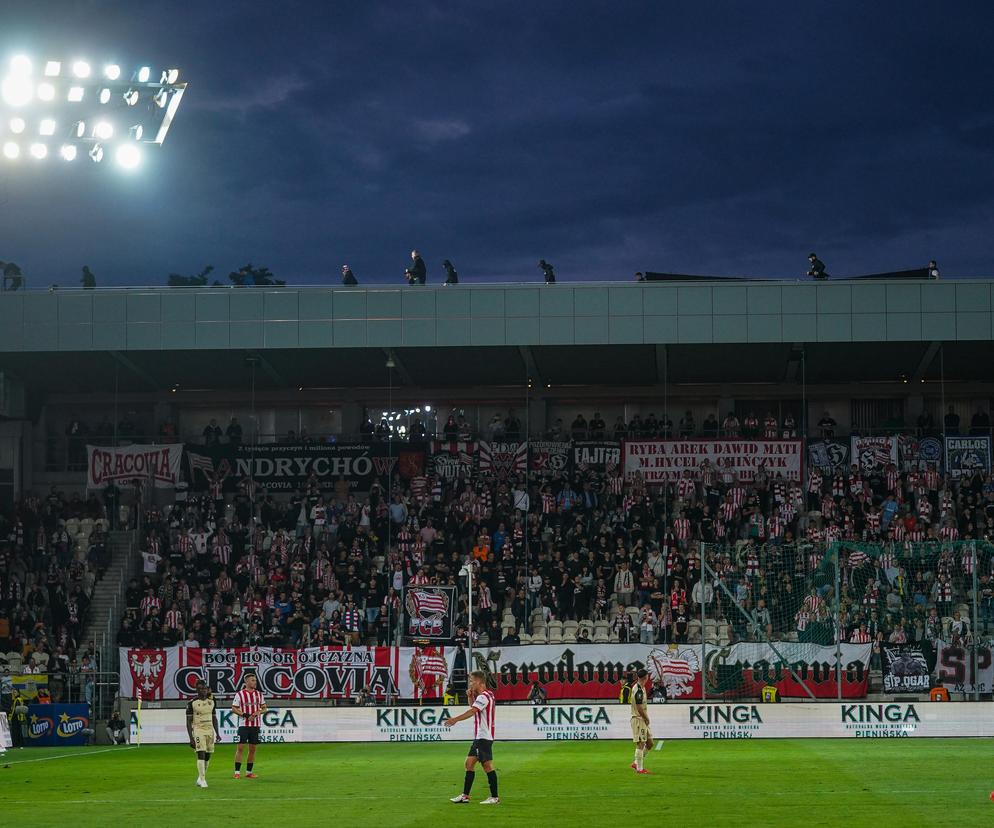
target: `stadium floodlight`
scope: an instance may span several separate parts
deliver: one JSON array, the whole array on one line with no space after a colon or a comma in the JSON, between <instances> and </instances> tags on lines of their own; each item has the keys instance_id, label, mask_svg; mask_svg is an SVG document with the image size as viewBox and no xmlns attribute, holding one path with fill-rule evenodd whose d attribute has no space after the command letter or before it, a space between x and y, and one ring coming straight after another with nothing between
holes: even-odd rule
<instances>
[{"instance_id":1,"label":"stadium floodlight","mask_svg":"<svg viewBox=\"0 0 994 828\"><path fill-rule=\"evenodd\" d=\"M10 70L12 74L21 75L30 75L33 68L32 62L29 57L22 55L15 55L10 62Z\"/></svg>"},{"instance_id":2,"label":"stadium floodlight","mask_svg":"<svg viewBox=\"0 0 994 828\"><path fill-rule=\"evenodd\" d=\"M30 147L30 155L36 159L41 160L47 157L48 149L46 145L41 143L33 143Z\"/></svg>"},{"instance_id":3,"label":"stadium floodlight","mask_svg":"<svg viewBox=\"0 0 994 828\"><path fill-rule=\"evenodd\" d=\"M160 108L165 108L169 95L168 89L162 88L153 96L153 100L156 106Z\"/></svg>"},{"instance_id":4,"label":"stadium floodlight","mask_svg":"<svg viewBox=\"0 0 994 828\"><path fill-rule=\"evenodd\" d=\"M72 71L75 77L82 79L88 78L91 73L91 68L90 64L82 60L76 60L72 65Z\"/></svg>"},{"instance_id":5,"label":"stadium floodlight","mask_svg":"<svg viewBox=\"0 0 994 828\"><path fill-rule=\"evenodd\" d=\"M141 153L137 145L130 144L123 144L116 150L116 159L119 165L127 169L135 169L141 162Z\"/></svg>"},{"instance_id":6,"label":"stadium floodlight","mask_svg":"<svg viewBox=\"0 0 994 828\"><path fill-rule=\"evenodd\" d=\"M47 118L40 121L39 134L43 136L50 136L54 135L56 124L55 119Z\"/></svg>"},{"instance_id":7,"label":"stadium floodlight","mask_svg":"<svg viewBox=\"0 0 994 828\"><path fill-rule=\"evenodd\" d=\"M132 139L136 141L141 141L144 131L142 125L138 124L133 126L129 128L129 133Z\"/></svg>"},{"instance_id":8,"label":"stadium floodlight","mask_svg":"<svg viewBox=\"0 0 994 828\"><path fill-rule=\"evenodd\" d=\"M104 141L109 140L113 135L113 125L106 121L100 121L94 126L93 133L95 138Z\"/></svg>"},{"instance_id":9,"label":"stadium floodlight","mask_svg":"<svg viewBox=\"0 0 994 828\"><path fill-rule=\"evenodd\" d=\"M99 96L99 102L102 104L106 104L110 101L111 97L111 89L104 87L106 88L101 89Z\"/></svg>"},{"instance_id":10,"label":"stadium floodlight","mask_svg":"<svg viewBox=\"0 0 994 828\"><path fill-rule=\"evenodd\" d=\"M67 97L68 101L73 102L79 102L83 100L85 92L84 88L80 86L74 86L69 89Z\"/></svg>"},{"instance_id":11,"label":"stadium floodlight","mask_svg":"<svg viewBox=\"0 0 994 828\"><path fill-rule=\"evenodd\" d=\"M5 103L13 107L19 107L29 104L34 94L34 85L29 76L15 73L11 73L4 78L0 87L0 95Z\"/></svg>"},{"instance_id":12,"label":"stadium floodlight","mask_svg":"<svg viewBox=\"0 0 994 828\"><path fill-rule=\"evenodd\" d=\"M58 77L61 72L61 62L59 61L50 60L46 64L44 72L45 76L50 77Z\"/></svg>"},{"instance_id":13,"label":"stadium floodlight","mask_svg":"<svg viewBox=\"0 0 994 828\"><path fill-rule=\"evenodd\" d=\"M95 144L89 152L88 155L94 163L99 163L103 160L104 150L100 144Z\"/></svg>"},{"instance_id":14,"label":"stadium floodlight","mask_svg":"<svg viewBox=\"0 0 994 828\"><path fill-rule=\"evenodd\" d=\"M37 86L37 95L40 100L47 102L54 100L55 94L55 88L51 83L43 82Z\"/></svg>"},{"instance_id":15,"label":"stadium floodlight","mask_svg":"<svg viewBox=\"0 0 994 828\"><path fill-rule=\"evenodd\" d=\"M20 148L18 144L12 141L7 141L3 147L3 153L6 158L12 160L17 159L20 154Z\"/></svg>"},{"instance_id":16,"label":"stadium floodlight","mask_svg":"<svg viewBox=\"0 0 994 828\"><path fill-rule=\"evenodd\" d=\"M135 90L130 88L124 93L123 97L125 101L128 106L134 106L138 103L139 99L139 93Z\"/></svg>"},{"instance_id":17,"label":"stadium floodlight","mask_svg":"<svg viewBox=\"0 0 994 828\"><path fill-rule=\"evenodd\" d=\"M162 74L160 82L166 84L170 85L174 84L178 81L179 73L178 69L173 68L173 69L164 70Z\"/></svg>"},{"instance_id":18,"label":"stadium floodlight","mask_svg":"<svg viewBox=\"0 0 994 828\"><path fill-rule=\"evenodd\" d=\"M138 71L137 75L137 79L139 83L145 83L149 82L151 71L150 67L146 66L142 66Z\"/></svg>"},{"instance_id":19,"label":"stadium floodlight","mask_svg":"<svg viewBox=\"0 0 994 828\"><path fill-rule=\"evenodd\" d=\"M107 64L104 69L104 75L108 80L115 81L119 79L121 72L120 66L116 64Z\"/></svg>"},{"instance_id":20,"label":"stadium floodlight","mask_svg":"<svg viewBox=\"0 0 994 828\"><path fill-rule=\"evenodd\" d=\"M21 134L25 129L26 125L24 119L15 116L9 123L10 131L15 134Z\"/></svg>"},{"instance_id":21,"label":"stadium floodlight","mask_svg":"<svg viewBox=\"0 0 994 828\"><path fill-rule=\"evenodd\" d=\"M64 144L60 150L60 157L66 161L73 161L77 156L77 146L70 144Z\"/></svg>"},{"instance_id":22,"label":"stadium floodlight","mask_svg":"<svg viewBox=\"0 0 994 828\"><path fill-rule=\"evenodd\" d=\"M86 127L86 122L82 120L79 121L74 124L74 131L77 138L81 138L85 135Z\"/></svg>"}]
</instances>

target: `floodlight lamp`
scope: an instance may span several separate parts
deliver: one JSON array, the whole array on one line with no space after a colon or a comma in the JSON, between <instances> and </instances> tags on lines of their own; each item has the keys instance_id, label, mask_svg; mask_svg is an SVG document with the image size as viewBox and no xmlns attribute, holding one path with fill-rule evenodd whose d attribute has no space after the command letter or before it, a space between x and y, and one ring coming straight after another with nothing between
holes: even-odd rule
<instances>
[{"instance_id":1,"label":"floodlight lamp","mask_svg":"<svg viewBox=\"0 0 994 828\"><path fill-rule=\"evenodd\" d=\"M56 77L60 75L61 71L61 62L57 61L53 61L49 60L46 64L44 72L45 76L50 77Z\"/></svg>"},{"instance_id":2,"label":"floodlight lamp","mask_svg":"<svg viewBox=\"0 0 994 828\"><path fill-rule=\"evenodd\" d=\"M66 161L74 161L77 155L77 146L70 144L61 146L60 153L61 158Z\"/></svg>"},{"instance_id":3,"label":"floodlight lamp","mask_svg":"<svg viewBox=\"0 0 994 828\"><path fill-rule=\"evenodd\" d=\"M34 94L34 86L29 77L22 74L12 73L4 78L0 90L0 95L5 103L14 107L22 106L30 102Z\"/></svg>"},{"instance_id":4,"label":"floodlight lamp","mask_svg":"<svg viewBox=\"0 0 994 828\"><path fill-rule=\"evenodd\" d=\"M137 104L139 100L139 93L133 89L129 89L124 93L123 98L128 106L133 106Z\"/></svg>"},{"instance_id":5,"label":"floodlight lamp","mask_svg":"<svg viewBox=\"0 0 994 828\"><path fill-rule=\"evenodd\" d=\"M165 108L169 94L165 88L158 90L153 98L154 103L160 108Z\"/></svg>"},{"instance_id":6,"label":"floodlight lamp","mask_svg":"<svg viewBox=\"0 0 994 828\"><path fill-rule=\"evenodd\" d=\"M55 88L51 83L43 82L37 86L37 95L40 100L45 101L52 101L55 96Z\"/></svg>"},{"instance_id":7,"label":"floodlight lamp","mask_svg":"<svg viewBox=\"0 0 994 828\"><path fill-rule=\"evenodd\" d=\"M141 153L138 147L133 144L122 144L117 150L116 155L116 159L119 165L126 169L134 169L141 163Z\"/></svg>"},{"instance_id":8,"label":"floodlight lamp","mask_svg":"<svg viewBox=\"0 0 994 828\"><path fill-rule=\"evenodd\" d=\"M77 138L82 138L85 134L86 126L85 121L81 120L74 125L74 131Z\"/></svg>"},{"instance_id":9,"label":"floodlight lamp","mask_svg":"<svg viewBox=\"0 0 994 828\"><path fill-rule=\"evenodd\" d=\"M48 156L48 149L46 145L41 143L33 143L30 148L30 155L36 159L41 160Z\"/></svg>"},{"instance_id":10,"label":"floodlight lamp","mask_svg":"<svg viewBox=\"0 0 994 828\"><path fill-rule=\"evenodd\" d=\"M106 121L100 121L94 126L93 133L95 138L102 140L109 140L113 135L113 125Z\"/></svg>"},{"instance_id":11,"label":"floodlight lamp","mask_svg":"<svg viewBox=\"0 0 994 828\"><path fill-rule=\"evenodd\" d=\"M3 153L6 158L12 160L17 159L20 154L20 147L15 142L9 141L3 145Z\"/></svg>"},{"instance_id":12,"label":"floodlight lamp","mask_svg":"<svg viewBox=\"0 0 994 828\"><path fill-rule=\"evenodd\" d=\"M114 64L110 64L104 67L104 74L107 79L114 81L120 77L121 70L119 65Z\"/></svg>"},{"instance_id":13,"label":"floodlight lamp","mask_svg":"<svg viewBox=\"0 0 994 828\"><path fill-rule=\"evenodd\" d=\"M106 104L110 101L111 95L111 90L108 88L104 88L100 90L99 99L100 104Z\"/></svg>"},{"instance_id":14,"label":"floodlight lamp","mask_svg":"<svg viewBox=\"0 0 994 828\"><path fill-rule=\"evenodd\" d=\"M72 64L72 71L75 76L79 78L88 78L91 73L91 67L86 61L78 60Z\"/></svg>"},{"instance_id":15,"label":"floodlight lamp","mask_svg":"<svg viewBox=\"0 0 994 828\"><path fill-rule=\"evenodd\" d=\"M71 102L81 102L84 96L84 87L74 86L69 88L68 99Z\"/></svg>"},{"instance_id":16,"label":"floodlight lamp","mask_svg":"<svg viewBox=\"0 0 994 828\"><path fill-rule=\"evenodd\" d=\"M141 141L143 134L143 127L140 123L139 125L132 126L129 130L130 135L133 140L137 141Z\"/></svg>"},{"instance_id":17,"label":"floodlight lamp","mask_svg":"<svg viewBox=\"0 0 994 828\"><path fill-rule=\"evenodd\" d=\"M179 73L178 69L173 68L173 69L164 70L162 74L160 82L167 84L174 84L178 81Z\"/></svg>"},{"instance_id":18,"label":"floodlight lamp","mask_svg":"<svg viewBox=\"0 0 994 828\"><path fill-rule=\"evenodd\" d=\"M99 144L95 144L88 154L91 159L94 163L98 163L102 161L104 154L103 147Z\"/></svg>"},{"instance_id":19,"label":"floodlight lamp","mask_svg":"<svg viewBox=\"0 0 994 828\"><path fill-rule=\"evenodd\" d=\"M22 118L16 117L9 122L10 131L15 134L19 134L23 132L25 128L25 122Z\"/></svg>"},{"instance_id":20,"label":"floodlight lamp","mask_svg":"<svg viewBox=\"0 0 994 828\"><path fill-rule=\"evenodd\" d=\"M26 55L17 55L12 58L10 64L11 73L20 76L31 74L32 70L32 62Z\"/></svg>"},{"instance_id":21,"label":"floodlight lamp","mask_svg":"<svg viewBox=\"0 0 994 828\"><path fill-rule=\"evenodd\" d=\"M146 83L149 81L151 72L150 67L146 66L142 66L138 71L137 75L137 79L139 83Z\"/></svg>"},{"instance_id":22,"label":"floodlight lamp","mask_svg":"<svg viewBox=\"0 0 994 828\"><path fill-rule=\"evenodd\" d=\"M55 120L50 118L46 118L41 121L39 128L39 134L45 136L50 136L54 135L56 124Z\"/></svg>"}]
</instances>

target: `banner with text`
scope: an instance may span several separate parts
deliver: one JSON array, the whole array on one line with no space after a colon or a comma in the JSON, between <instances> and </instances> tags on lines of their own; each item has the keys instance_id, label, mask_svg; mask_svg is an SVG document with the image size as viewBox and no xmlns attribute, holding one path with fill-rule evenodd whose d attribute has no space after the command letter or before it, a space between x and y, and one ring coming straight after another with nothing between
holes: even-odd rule
<instances>
[{"instance_id":1,"label":"banner with text","mask_svg":"<svg viewBox=\"0 0 994 828\"><path fill-rule=\"evenodd\" d=\"M936 644L936 659L934 673L937 680L941 681L950 693L991 693L994 688L994 663L991 646L977 645L975 663L973 649L958 642L954 643L938 640Z\"/></svg>"},{"instance_id":2,"label":"banner with text","mask_svg":"<svg viewBox=\"0 0 994 828\"><path fill-rule=\"evenodd\" d=\"M930 690L931 682L928 665L921 647L913 645L892 646L884 644L882 648L882 667L883 687L884 693L926 693Z\"/></svg>"},{"instance_id":3,"label":"banner with text","mask_svg":"<svg viewBox=\"0 0 994 828\"><path fill-rule=\"evenodd\" d=\"M481 475L494 477L499 480L510 480L527 471L527 458L528 446L526 442L497 442L481 441L479 455L479 471Z\"/></svg>"},{"instance_id":4,"label":"banner with text","mask_svg":"<svg viewBox=\"0 0 994 828\"><path fill-rule=\"evenodd\" d=\"M540 441L529 442L529 471L534 473L541 477L558 477L569 472L572 444L568 441Z\"/></svg>"},{"instance_id":5,"label":"banner with text","mask_svg":"<svg viewBox=\"0 0 994 828\"><path fill-rule=\"evenodd\" d=\"M378 479L385 485L388 477L397 474L406 480L423 473L425 466L425 453L423 444L388 445L384 443L328 444L234 446L226 445L208 447L188 444L186 450L192 491L207 490L212 483L220 482L225 491L233 491L242 480L253 478L257 486L278 492L291 492L305 488L312 475L316 477L323 491L333 490L340 479L346 481L351 491L368 491L374 481Z\"/></svg>"},{"instance_id":6,"label":"banner with text","mask_svg":"<svg viewBox=\"0 0 994 828\"><path fill-rule=\"evenodd\" d=\"M852 436L850 447L851 463L857 465L863 474L882 471L889 463L898 464L898 439L894 436Z\"/></svg>"},{"instance_id":7,"label":"banner with text","mask_svg":"<svg viewBox=\"0 0 994 828\"><path fill-rule=\"evenodd\" d=\"M625 476L631 478L639 473L648 485L675 481L683 477L686 471L696 472L706 460L717 469L731 472L742 482L754 481L758 469L764 469L770 479L780 476L788 480L800 482L802 473L803 442L799 439L743 440L728 438L624 441L623 446Z\"/></svg>"},{"instance_id":8,"label":"banner with text","mask_svg":"<svg viewBox=\"0 0 994 828\"><path fill-rule=\"evenodd\" d=\"M35 747L54 747L81 746L86 744L89 736L86 731L90 728L89 708L88 704L29 704L27 716L27 737L26 746Z\"/></svg>"},{"instance_id":9,"label":"banner with text","mask_svg":"<svg viewBox=\"0 0 994 828\"><path fill-rule=\"evenodd\" d=\"M952 437L945 437L945 468L948 475L954 480L972 477L975 473L988 474L991 469L991 436Z\"/></svg>"},{"instance_id":10,"label":"banner with text","mask_svg":"<svg viewBox=\"0 0 994 828\"><path fill-rule=\"evenodd\" d=\"M429 469L445 481L453 481L461 478L469 480L476 468L478 443L472 441L431 441Z\"/></svg>"},{"instance_id":11,"label":"banner with text","mask_svg":"<svg viewBox=\"0 0 994 828\"><path fill-rule=\"evenodd\" d=\"M108 447L87 445L87 489L101 489L112 483L119 486L130 485L137 479L145 485L150 484L158 488L174 488L180 478L180 471L183 448L181 444L164 445L133 445L118 447Z\"/></svg>"},{"instance_id":12,"label":"banner with text","mask_svg":"<svg viewBox=\"0 0 994 828\"><path fill-rule=\"evenodd\" d=\"M457 608L456 586L440 586L424 584L406 586L403 591L403 622L405 639L420 640L433 643L450 643L454 637Z\"/></svg>"},{"instance_id":13,"label":"banner with text","mask_svg":"<svg viewBox=\"0 0 994 828\"><path fill-rule=\"evenodd\" d=\"M582 472L590 471L599 474L616 474L621 466L621 441L574 441L572 450L574 470Z\"/></svg>"},{"instance_id":14,"label":"banner with text","mask_svg":"<svg viewBox=\"0 0 994 828\"><path fill-rule=\"evenodd\" d=\"M850 446L848 441L829 439L812 439L807 441L807 457L809 469L816 469L824 476L831 476L837 473L848 473L850 464Z\"/></svg>"},{"instance_id":15,"label":"banner with text","mask_svg":"<svg viewBox=\"0 0 994 828\"><path fill-rule=\"evenodd\" d=\"M932 468L938 469L942 466L943 456L943 448L941 440L936 437L919 437L912 435L898 435L899 471L906 472L915 470L920 471Z\"/></svg>"}]
</instances>

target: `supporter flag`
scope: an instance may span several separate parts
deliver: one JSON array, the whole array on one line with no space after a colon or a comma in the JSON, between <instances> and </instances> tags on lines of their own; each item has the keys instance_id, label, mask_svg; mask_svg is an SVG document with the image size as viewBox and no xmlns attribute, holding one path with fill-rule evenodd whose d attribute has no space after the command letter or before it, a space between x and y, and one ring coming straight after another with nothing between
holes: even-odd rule
<instances>
[{"instance_id":1,"label":"supporter flag","mask_svg":"<svg viewBox=\"0 0 994 828\"><path fill-rule=\"evenodd\" d=\"M206 455L187 451L187 456L190 468L191 480L195 475L195 471L200 470L206 476L208 480L212 479L214 475L214 464L212 458Z\"/></svg>"},{"instance_id":2,"label":"supporter flag","mask_svg":"<svg viewBox=\"0 0 994 828\"><path fill-rule=\"evenodd\" d=\"M429 641L434 643L451 642L454 635L456 607L456 586L415 585L405 587L403 604L404 614L404 634L407 639L421 641Z\"/></svg>"},{"instance_id":3,"label":"supporter flag","mask_svg":"<svg viewBox=\"0 0 994 828\"><path fill-rule=\"evenodd\" d=\"M527 466L528 444L524 442L493 442L481 441L480 446L479 471L485 475L491 475L500 480L507 480L513 477L526 472Z\"/></svg>"}]
</instances>

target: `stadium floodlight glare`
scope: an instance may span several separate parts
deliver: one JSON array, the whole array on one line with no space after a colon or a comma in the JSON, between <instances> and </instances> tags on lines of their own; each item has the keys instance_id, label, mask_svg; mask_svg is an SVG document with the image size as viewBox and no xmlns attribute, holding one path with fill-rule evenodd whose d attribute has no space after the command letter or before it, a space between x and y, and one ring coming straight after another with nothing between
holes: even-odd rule
<instances>
[{"instance_id":1,"label":"stadium floodlight glare","mask_svg":"<svg viewBox=\"0 0 994 828\"><path fill-rule=\"evenodd\" d=\"M82 60L77 60L72 65L72 73L78 78L84 79L89 77L91 73L91 69L90 64Z\"/></svg>"},{"instance_id":2,"label":"stadium floodlight glare","mask_svg":"<svg viewBox=\"0 0 994 828\"><path fill-rule=\"evenodd\" d=\"M139 149L136 145L128 143L129 144L123 144L116 150L116 159L119 165L127 169L135 169L141 162L141 153Z\"/></svg>"},{"instance_id":3,"label":"stadium floodlight glare","mask_svg":"<svg viewBox=\"0 0 994 828\"><path fill-rule=\"evenodd\" d=\"M70 144L66 144L61 147L60 152L60 157L66 161L73 161L77 156L77 146Z\"/></svg>"},{"instance_id":4,"label":"stadium floodlight glare","mask_svg":"<svg viewBox=\"0 0 994 828\"><path fill-rule=\"evenodd\" d=\"M178 81L179 73L178 69L173 68L173 69L164 70L161 77L161 83L172 85Z\"/></svg>"},{"instance_id":5,"label":"stadium floodlight glare","mask_svg":"<svg viewBox=\"0 0 994 828\"><path fill-rule=\"evenodd\" d=\"M27 75L31 74L33 67L31 59L24 55L15 55L10 62L10 69L12 74L21 75Z\"/></svg>"},{"instance_id":6,"label":"stadium floodlight glare","mask_svg":"<svg viewBox=\"0 0 994 828\"><path fill-rule=\"evenodd\" d=\"M111 90L108 88L104 88L100 90L99 99L100 104L106 104L110 101L111 97Z\"/></svg>"},{"instance_id":7,"label":"stadium floodlight glare","mask_svg":"<svg viewBox=\"0 0 994 828\"><path fill-rule=\"evenodd\" d=\"M137 75L137 79L139 83L145 83L149 82L151 71L150 67L146 66L142 66L138 71Z\"/></svg>"},{"instance_id":8,"label":"stadium floodlight glare","mask_svg":"<svg viewBox=\"0 0 994 828\"><path fill-rule=\"evenodd\" d=\"M6 104L15 107L24 106L30 102L34 94L34 85L29 76L15 73L11 73L4 78L0 87L0 96Z\"/></svg>"},{"instance_id":9,"label":"stadium floodlight glare","mask_svg":"<svg viewBox=\"0 0 994 828\"><path fill-rule=\"evenodd\" d=\"M110 139L113 135L114 130L112 124L106 121L100 121L94 126L93 133L96 138L105 141Z\"/></svg>"},{"instance_id":10,"label":"stadium floodlight glare","mask_svg":"<svg viewBox=\"0 0 994 828\"><path fill-rule=\"evenodd\" d=\"M3 153L6 158L12 160L17 159L20 154L20 149L19 145L11 141L7 141L3 147Z\"/></svg>"},{"instance_id":11,"label":"stadium floodlight glare","mask_svg":"<svg viewBox=\"0 0 994 828\"><path fill-rule=\"evenodd\" d=\"M26 125L24 119L15 116L9 123L10 131L15 134L21 134L24 130Z\"/></svg>"},{"instance_id":12,"label":"stadium floodlight glare","mask_svg":"<svg viewBox=\"0 0 994 828\"><path fill-rule=\"evenodd\" d=\"M119 79L121 72L120 66L116 64L107 64L104 69L104 75L108 80L115 81Z\"/></svg>"},{"instance_id":13,"label":"stadium floodlight glare","mask_svg":"<svg viewBox=\"0 0 994 828\"><path fill-rule=\"evenodd\" d=\"M129 89L124 93L123 97L128 106L134 106L138 103L139 99L139 94L135 89Z\"/></svg>"},{"instance_id":14,"label":"stadium floodlight glare","mask_svg":"<svg viewBox=\"0 0 994 828\"><path fill-rule=\"evenodd\" d=\"M39 128L39 134L43 136L50 136L54 135L56 124L55 119L47 118L41 121Z\"/></svg>"},{"instance_id":15,"label":"stadium floodlight glare","mask_svg":"<svg viewBox=\"0 0 994 828\"><path fill-rule=\"evenodd\" d=\"M81 138L85 135L86 125L85 121L81 120L74 125L75 134L77 138Z\"/></svg>"},{"instance_id":16,"label":"stadium floodlight glare","mask_svg":"<svg viewBox=\"0 0 994 828\"><path fill-rule=\"evenodd\" d=\"M136 141L141 141L144 131L142 125L138 124L133 126L129 129L129 133L132 139Z\"/></svg>"},{"instance_id":17,"label":"stadium floodlight glare","mask_svg":"<svg viewBox=\"0 0 994 828\"><path fill-rule=\"evenodd\" d=\"M41 160L47 157L48 149L46 145L41 143L33 143L30 147L30 155L36 159Z\"/></svg>"},{"instance_id":18,"label":"stadium floodlight glare","mask_svg":"<svg viewBox=\"0 0 994 828\"><path fill-rule=\"evenodd\" d=\"M99 144L95 144L89 152L88 155L94 163L99 163L103 160L104 152L103 147Z\"/></svg>"},{"instance_id":19,"label":"stadium floodlight glare","mask_svg":"<svg viewBox=\"0 0 994 828\"><path fill-rule=\"evenodd\" d=\"M83 100L85 91L83 87L78 86L74 86L69 89L67 97L69 102L79 102Z\"/></svg>"},{"instance_id":20,"label":"stadium floodlight glare","mask_svg":"<svg viewBox=\"0 0 994 828\"><path fill-rule=\"evenodd\" d=\"M52 77L56 77L60 75L61 71L61 62L59 61L50 60L46 64L44 72L45 76Z\"/></svg>"},{"instance_id":21,"label":"stadium floodlight glare","mask_svg":"<svg viewBox=\"0 0 994 828\"><path fill-rule=\"evenodd\" d=\"M51 83L43 82L37 86L37 95L40 100L48 102L54 100L55 94L55 88Z\"/></svg>"}]
</instances>

